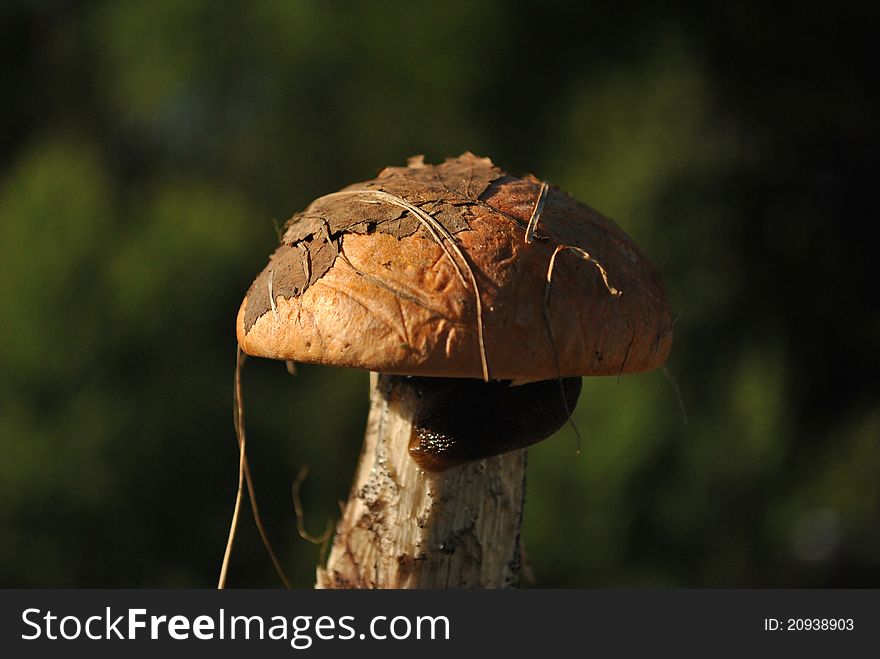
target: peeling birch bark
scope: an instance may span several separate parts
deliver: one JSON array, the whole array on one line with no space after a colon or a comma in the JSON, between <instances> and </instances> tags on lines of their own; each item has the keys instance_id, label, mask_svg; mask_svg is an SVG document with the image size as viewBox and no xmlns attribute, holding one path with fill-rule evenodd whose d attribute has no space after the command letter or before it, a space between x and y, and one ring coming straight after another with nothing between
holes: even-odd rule
<instances>
[{"instance_id":1,"label":"peeling birch bark","mask_svg":"<svg viewBox=\"0 0 880 659\"><path fill-rule=\"evenodd\" d=\"M435 473L421 470L408 453L418 399L403 377L370 374L370 410L364 444L352 489L336 533L326 567L318 567L316 588L499 588L517 585L520 568L519 541L524 499L526 453L524 449Z\"/></svg>"}]
</instances>

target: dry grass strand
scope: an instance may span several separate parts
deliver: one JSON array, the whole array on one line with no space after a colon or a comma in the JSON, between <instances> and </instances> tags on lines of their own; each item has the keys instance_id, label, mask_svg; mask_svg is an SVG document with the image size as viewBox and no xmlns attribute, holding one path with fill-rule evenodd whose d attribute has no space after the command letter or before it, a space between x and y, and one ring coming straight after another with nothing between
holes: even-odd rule
<instances>
[{"instance_id":1,"label":"dry grass strand","mask_svg":"<svg viewBox=\"0 0 880 659\"><path fill-rule=\"evenodd\" d=\"M291 493L296 519L296 526L298 534L301 538L315 545L323 545L328 541L332 534L333 528L333 521L328 518L325 530L320 536L314 536L310 534L305 530L304 519L304 513L301 501L300 492L302 484L305 480L308 474L308 467L303 464L300 468L291 488Z\"/></svg>"},{"instance_id":2,"label":"dry grass strand","mask_svg":"<svg viewBox=\"0 0 880 659\"><path fill-rule=\"evenodd\" d=\"M253 480L246 455L246 437L244 419L244 406L241 382L241 371L246 358L239 345L236 350L236 363L234 381L234 423L236 436L239 446L239 481L235 506L218 584L218 589L224 589L226 583L230 559L238 522L244 486L246 485L255 523L262 541L269 555L277 574L286 588L293 588L279 561L266 532L258 508Z\"/></svg>"},{"instance_id":3,"label":"dry grass strand","mask_svg":"<svg viewBox=\"0 0 880 659\"><path fill-rule=\"evenodd\" d=\"M252 477L246 455L244 461L245 482L246 483L254 519L259 534L273 564L275 571L285 588L291 589L292 585L283 568L273 548L261 519L257 503Z\"/></svg>"},{"instance_id":4,"label":"dry grass strand","mask_svg":"<svg viewBox=\"0 0 880 659\"><path fill-rule=\"evenodd\" d=\"M554 270L557 256L563 251L568 250L573 252L596 267L600 273L607 289L612 296L618 297L623 293L610 284L607 272L603 266L586 251L576 246L564 245L557 245L551 256L548 267L542 312L544 323L554 360L557 377L559 383L562 400L569 422L577 437L577 453L581 452L581 435L572 418L565 393L555 338L553 334L549 308L549 300Z\"/></svg>"},{"instance_id":5,"label":"dry grass strand","mask_svg":"<svg viewBox=\"0 0 880 659\"><path fill-rule=\"evenodd\" d=\"M566 250L571 251L578 255L586 261L593 264L599 272L602 278L606 288L612 296L619 297L623 292L610 285L608 274L604 267L585 250L575 246L567 245L557 245L550 259L547 275L547 284L545 290L545 302L549 297L550 287L556 259L559 253Z\"/></svg>"},{"instance_id":6,"label":"dry grass strand","mask_svg":"<svg viewBox=\"0 0 880 659\"><path fill-rule=\"evenodd\" d=\"M534 238L534 235L545 204L549 187L546 182L542 182L539 194L532 213L525 230L525 243L530 244Z\"/></svg>"},{"instance_id":7,"label":"dry grass strand","mask_svg":"<svg viewBox=\"0 0 880 659\"><path fill-rule=\"evenodd\" d=\"M369 201L365 203L378 203L382 201L398 206L412 213L429 232L451 262L460 280L467 286L467 282L458 263L446 243L447 240L451 242L456 255L462 258L460 250L448 230L429 213L399 197L380 190L344 190L332 193L319 197L319 200L343 196L356 196L377 197L376 201Z\"/></svg>"},{"instance_id":8,"label":"dry grass strand","mask_svg":"<svg viewBox=\"0 0 880 659\"><path fill-rule=\"evenodd\" d=\"M239 461L238 484L233 514L231 522L226 546L219 576L217 589L225 588L234 540L237 529L244 486L245 444L245 438L242 421L243 411L243 404L241 394L241 380L240 376L241 366L245 358L238 345L236 355L236 364L234 380L234 423L239 449Z\"/></svg>"},{"instance_id":9,"label":"dry grass strand","mask_svg":"<svg viewBox=\"0 0 880 659\"><path fill-rule=\"evenodd\" d=\"M473 286L477 319L478 339L481 361L482 376L487 382L490 378L487 355L485 347L481 297L476 278L469 263L453 235L439 222L427 212L415 205L401 198L386 192L378 190L344 190L325 195L318 199L325 199L343 196L358 196L375 197L376 201L370 201L366 203L389 203L400 207L412 213L426 229L444 253L453 266L459 278L466 288ZM466 279L459 262L463 265L468 277Z\"/></svg>"}]
</instances>

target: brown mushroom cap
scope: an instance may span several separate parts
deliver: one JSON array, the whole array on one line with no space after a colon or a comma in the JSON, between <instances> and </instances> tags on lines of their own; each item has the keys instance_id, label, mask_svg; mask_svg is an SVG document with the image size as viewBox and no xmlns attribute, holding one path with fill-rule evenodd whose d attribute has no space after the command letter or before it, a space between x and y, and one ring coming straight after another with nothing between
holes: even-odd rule
<instances>
[{"instance_id":1,"label":"brown mushroom cap","mask_svg":"<svg viewBox=\"0 0 880 659\"><path fill-rule=\"evenodd\" d=\"M384 373L445 377L484 377L484 360L491 378L528 381L585 375L612 375L650 370L663 364L671 347L672 321L663 286L654 266L616 224L564 193L530 176L519 178L507 175L488 160L466 153L437 166L425 165L420 157L411 159L408 167L388 167L374 179L318 199L287 223L281 244L248 291L237 317L237 336L243 350L250 355L371 370ZM525 243L526 226L540 206L535 239ZM560 245L580 249L557 251L548 295L549 262Z\"/></svg>"}]
</instances>

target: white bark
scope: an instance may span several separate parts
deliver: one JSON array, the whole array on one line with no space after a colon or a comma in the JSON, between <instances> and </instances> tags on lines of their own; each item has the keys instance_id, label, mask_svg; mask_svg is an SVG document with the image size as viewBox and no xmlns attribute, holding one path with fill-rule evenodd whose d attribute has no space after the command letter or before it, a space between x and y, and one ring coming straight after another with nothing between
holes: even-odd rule
<instances>
[{"instance_id":1,"label":"white bark","mask_svg":"<svg viewBox=\"0 0 880 659\"><path fill-rule=\"evenodd\" d=\"M326 567L318 568L316 588L489 588L510 587L517 583L520 568L519 537L524 500L525 450L518 451L435 473L422 471L408 453L418 399L400 377L371 375L371 404L364 445L351 492L336 534Z\"/></svg>"}]
</instances>

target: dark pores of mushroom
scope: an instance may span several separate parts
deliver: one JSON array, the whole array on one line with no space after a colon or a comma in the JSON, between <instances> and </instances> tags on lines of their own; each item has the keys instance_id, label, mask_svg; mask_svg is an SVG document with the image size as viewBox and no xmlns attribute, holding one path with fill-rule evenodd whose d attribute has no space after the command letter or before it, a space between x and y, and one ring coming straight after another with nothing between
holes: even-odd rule
<instances>
[{"instance_id":1,"label":"dark pores of mushroom","mask_svg":"<svg viewBox=\"0 0 880 659\"><path fill-rule=\"evenodd\" d=\"M407 387L416 407L413 417L413 429L408 452L420 467L428 471L438 471L527 447L550 436L565 424L576 405L581 391L581 377L548 380L514 386L508 381L484 381L473 379L392 376L398 386Z\"/></svg>"}]
</instances>

